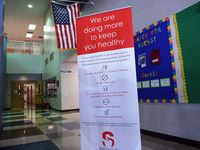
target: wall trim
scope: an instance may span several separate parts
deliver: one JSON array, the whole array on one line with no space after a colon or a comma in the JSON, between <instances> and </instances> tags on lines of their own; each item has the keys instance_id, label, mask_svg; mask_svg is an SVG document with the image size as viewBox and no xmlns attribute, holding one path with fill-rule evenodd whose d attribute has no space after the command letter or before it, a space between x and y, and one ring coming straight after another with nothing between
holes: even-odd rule
<instances>
[{"instance_id":1,"label":"wall trim","mask_svg":"<svg viewBox=\"0 0 200 150\"><path fill-rule=\"evenodd\" d=\"M147 135L154 137L163 139L164 140L175 142L180 144L187 145L193 147L199 148L200 146L200 142L192 140L179 137L177 137L173 136L160 133L150 131L141 129L141 133Z\"/></svg>"}]
</instances>

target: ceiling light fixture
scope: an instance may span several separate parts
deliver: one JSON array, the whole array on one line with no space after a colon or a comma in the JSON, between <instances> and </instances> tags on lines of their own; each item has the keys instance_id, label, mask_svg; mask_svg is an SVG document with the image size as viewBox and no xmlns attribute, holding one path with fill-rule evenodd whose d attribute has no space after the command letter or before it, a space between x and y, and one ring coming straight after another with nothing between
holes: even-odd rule
<instances>
[{"instance_id":1,"label":"ceiling light fixture","mask_svg":"<svg viewBox=\"0 0 200 150\"><path fill-rule=\"evenodd\" d=\"M27 6L30 8L34 7L30 4Z\"/></svg>"},{"instance_id":2,"label":"ceiling light fixture","mask_svg":"<svg viewBox=\"0 0 200 150\"><path fill-rule=\"evenodd\" d=\"M51 31L51 27L49 26L44 26L43 29L44 32L50 32Z\"/></svg>"},{"instance_id":3,"label":"ceiling light fixture","mask_svg":"<svg viewBox=\"0 0 200 150\"><path fill-rule=\"evenodd\" d=\"M35 30L36 26L37 25L31 24L30 23L28 29L31 30Z\"/></svg>"},{"instance_id":4,"label":"ceiling light fixture","mask_svg":"<svg viewBox=\"0 0 200 150\"><path fill-rule=\"evenodd\" d=\"M31 33L27 33L26 36L26 38L32 38L33 34Z\"/></svg>"}]
</instances>

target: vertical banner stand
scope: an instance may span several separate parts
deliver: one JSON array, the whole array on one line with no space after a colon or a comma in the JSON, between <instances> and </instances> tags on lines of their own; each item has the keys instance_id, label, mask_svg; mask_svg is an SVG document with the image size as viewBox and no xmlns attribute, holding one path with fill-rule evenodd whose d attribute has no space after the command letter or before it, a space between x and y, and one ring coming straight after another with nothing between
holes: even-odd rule
<instances>
[{"instance_id":1,"label":"vertical banner stand","mask_svg":"<svg viewBox=\"0 0 200 150\"><path fill-rule=\"evenodd\" d=\"M82 150L141 150L140 128L139 119L137 88L135 63L132 18L131 7L116 10L78 18L76 19L77 31L77 41L78 43L77 47L78 61L79 83L80 116L81 132L81 146Z\"/></svg>"}]
</instances>

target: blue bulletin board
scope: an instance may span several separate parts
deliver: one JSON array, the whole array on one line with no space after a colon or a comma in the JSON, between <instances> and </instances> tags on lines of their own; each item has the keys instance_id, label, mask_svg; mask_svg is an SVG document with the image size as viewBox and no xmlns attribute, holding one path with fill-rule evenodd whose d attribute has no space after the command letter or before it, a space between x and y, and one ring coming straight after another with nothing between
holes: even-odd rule
<instances>
[{"instance_id":1,"label":"blue bulletin board","mask_svg":"<svg viewBox=\"0 0 200 150\"><path fill-rule=\"evenodd\" d=\"M176 79L175 65L173 51L172 39L171 34L169 16L153 24L134 34L134 42L136 62L137 81L138 93L139 102L156 103L178 103L178 93Z\"/></svg>"}]
</instances>

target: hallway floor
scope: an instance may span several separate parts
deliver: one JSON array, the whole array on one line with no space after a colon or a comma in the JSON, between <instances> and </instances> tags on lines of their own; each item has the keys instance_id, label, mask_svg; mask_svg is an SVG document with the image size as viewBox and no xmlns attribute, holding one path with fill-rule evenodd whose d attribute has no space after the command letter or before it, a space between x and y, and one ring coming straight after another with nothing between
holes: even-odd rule
<instances>
[{"instance_id":1,"label":"hallway floor","mask_svg":"<svg viewBox=\"0 0 200 150\"><path fill-rule=\"evenodd\" d=\"M75 112L60 112L53 110L45 110L44 112L40 109L31 108L23 111L5 111L3 115L3 121L4 129L2 133L0 133L0 150L60 150L58 149L67 150L81 150L80 143L80 123L79 112L73 111ZM168 141L153 137L142 134L142 149L145 150L199 150L196 148L174 142Z\"/></svg>"}]
</instances>

